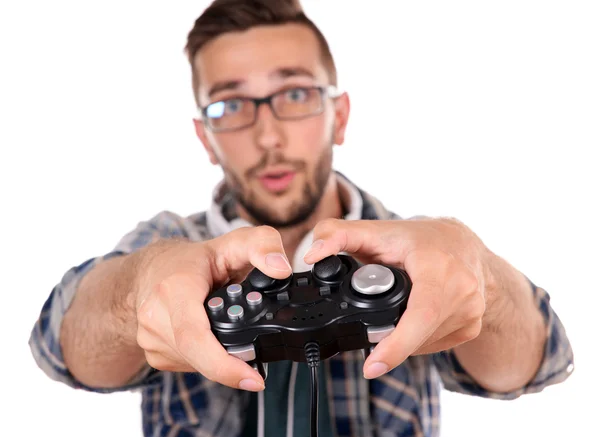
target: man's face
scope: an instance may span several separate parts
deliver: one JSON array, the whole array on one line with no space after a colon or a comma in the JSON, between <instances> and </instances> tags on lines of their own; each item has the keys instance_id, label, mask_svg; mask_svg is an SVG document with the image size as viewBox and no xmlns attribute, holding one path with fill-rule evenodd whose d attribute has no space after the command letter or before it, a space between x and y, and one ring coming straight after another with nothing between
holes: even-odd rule
<instances>
[{"instance_id":1,"label":"man's face","mask_svg":"<svg viewBox=\"0 0 600 437\"><path fill-rule=\"evenodd\" d=\"M303 221L311 214L321 198L332 170L332 146L343 142L349 107L347 96L343 95L335 100L325 97L323 102L324 108L322 113L297 120L278 120L267 104L259 106L256 122L251 126L230 132L212 132L202 121L196 120L196 130L209 155L212 163L221 165L226 182L240 204L257 222L277 227L291 226ZM195 58L195 66L200 78L199 100L202 107L210 103L240 97L264 97L281 90L290 90L285 98L295 99L294 87L329 86L327 71L323 64L317 38L308 27L289 24L280 26L258 27L248 31L225 34L205 45Z\"/></svg>"}]
</instances>

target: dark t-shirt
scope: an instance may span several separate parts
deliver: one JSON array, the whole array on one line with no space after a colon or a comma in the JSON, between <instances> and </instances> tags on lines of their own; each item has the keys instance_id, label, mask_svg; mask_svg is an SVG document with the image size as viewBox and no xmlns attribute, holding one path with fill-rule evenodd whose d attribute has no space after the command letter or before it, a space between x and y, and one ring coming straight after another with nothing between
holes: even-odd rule
<instances>
[{"instance_id":1,"label":"dark t-shirt","mask_svg":"<svg viewBox=\"0 0 600 437\"><path fill-rule=\"evenodd\" d=\"M265 432L264 437L287 437L287 426L290 382L290 377L292 373L292 361L282 361L268 364L268 374L265 385L264 396L264 426ZM293 409L293 437L308 437L310 433L310 372L306 363L296 363L297 367L296 378L292 381L294 394ZM318 424L320 437L333 437L332 424L327 397L327 388L322 363L319 369L319 397ZM247 411L242 437L257 437L258 399L257 393L250 393L250 400Z\"/></svg>"}]
</instances>

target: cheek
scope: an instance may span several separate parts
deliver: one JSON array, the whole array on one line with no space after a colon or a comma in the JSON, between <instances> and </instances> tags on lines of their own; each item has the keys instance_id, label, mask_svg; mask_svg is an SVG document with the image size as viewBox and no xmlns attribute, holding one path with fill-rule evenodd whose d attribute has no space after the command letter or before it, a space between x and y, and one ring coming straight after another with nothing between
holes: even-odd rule
<instances>
[{"instance_id":1,"label":"cheek","mask_svg":"<svg viewBox=\"0 0 600 437\"><path fill-rule=\"evenodd\" d=\"M251 144L246 144L249 140L243 136L232 133L220 135L212 138L213 149L219 160L220 164L234 170L238 173L251 165L258 159L255 149Z\"/></svg>"},{"instance_id":2,"label":"cheek","mask_svg":"<svg viewBox=\"0 0 600 437\"><path fill-rule=\"evenodd\" d=\"M325 147L329 147L331 144L332 128L331 123L323 116L305 120L296 124L289 132L290 143L294 144L293 148L299 151L299 155L308 157L307 153L319 153Z\"/></svg>"}]
</instances>

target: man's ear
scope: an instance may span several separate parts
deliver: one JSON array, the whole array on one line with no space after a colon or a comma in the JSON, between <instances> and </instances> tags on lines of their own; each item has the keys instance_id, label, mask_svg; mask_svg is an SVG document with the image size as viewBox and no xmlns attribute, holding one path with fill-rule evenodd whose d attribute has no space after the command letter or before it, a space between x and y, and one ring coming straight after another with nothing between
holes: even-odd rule
<instances>
[{"instance_id":1,"label":"man's ear","mask_svg":"<svg viewBox=\"0 0 600 437\"><path fill-rule=\"evenodd\" d=\"M203 145L209 157L210 161L213 165L217 165L219 162L215 153L209 141L208 140L205 126L202 120L197 119L193 119L194 124L196 133L198 137Z\"/></svg>"},{"instance_id":2,"label":"man's ear","mask_svg":"<svg viewBox=\"0 0 600 437\"><path fill-rule=\"evenodd\" d=\"M350 102L348 94L345 92L338 97L336 99L334 103L335 110L334 131L334 143L339 145L343 144L345 137L346 128L348 123L350 108Z\"/></svg>"}]
</instances>

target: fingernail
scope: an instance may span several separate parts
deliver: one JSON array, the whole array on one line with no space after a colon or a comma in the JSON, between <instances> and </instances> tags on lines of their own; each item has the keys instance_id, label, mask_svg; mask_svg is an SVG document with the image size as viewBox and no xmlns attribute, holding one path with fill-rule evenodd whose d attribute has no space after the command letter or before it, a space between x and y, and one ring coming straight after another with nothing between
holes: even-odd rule
<instances>
[{"instance_id":1,"label":"fingernail","mask_svg":"<svg viewBox=\"0 0 600 437\"><path fill-rule=\"evenodd\" d=\"M291 267L289 263L284 255L280 253L271 253L266 256L265 262L268 266L276 270L281 271L292 271Z\"/></svg>"},{"instance_id":2,"label":"fingernail","mask_svg":"<svg viewBox=\"0 0 600 437\"><path fill-rule=\"evenodd\" d=\"M388 367L385 363L381 362L377 362L372 364L368 367L364 373L364 377L368 379L370 379L378 377L384 374L388 371Z\"/></svg>"},{"instance_id":3,"label":"fingernail","mask_svg":"<svg viewBox=\"0 0 600 437\"><path fill-rule=\"evenodd\" d=\"M244 390L257 392L258 391L262 391L264 388L264 384L259 383L253 379L244 379L240 381L239 386L240 389Z\"/></svg>"},{"instance_id":4,"label":"fingernail","mask_svg":"<svg viewBox=\"0 0 600 437\"><path fill-rule=\"evenodd\" d=\"M304 256L306 258L322 249L324 245L324 241L320 239L313 242L313 243Z\"/></svg>"}]
</instances>

